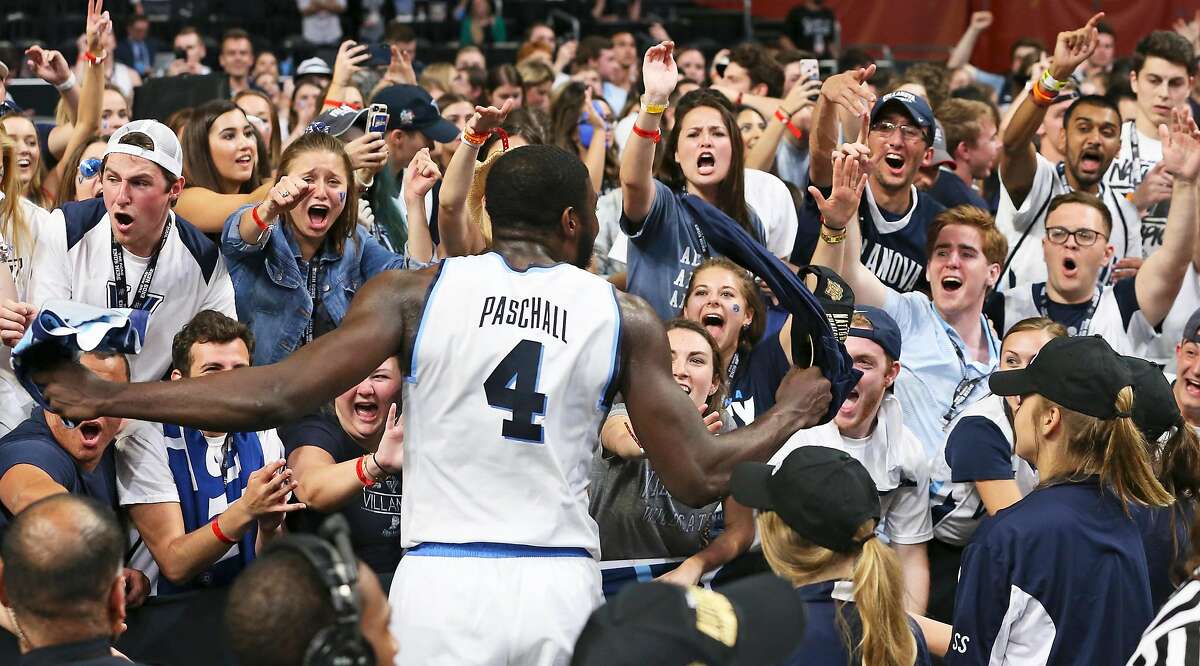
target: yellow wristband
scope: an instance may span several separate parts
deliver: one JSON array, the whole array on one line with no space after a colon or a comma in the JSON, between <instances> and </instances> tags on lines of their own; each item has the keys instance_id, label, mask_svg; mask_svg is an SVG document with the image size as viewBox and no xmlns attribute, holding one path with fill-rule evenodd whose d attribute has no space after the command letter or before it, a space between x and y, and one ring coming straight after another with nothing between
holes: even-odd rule
<instances>
[{"instance_id":1,"label":"yellow wristband","mask_svg":"<svg viewBox=\"0 0 1200 666\"><path fill-rule=\"evenodd\" d=\"M661 114L668 108L668 104L660 104L642 103L642 110L649 114L656 115Z\"/></svg>"}]
</instances>

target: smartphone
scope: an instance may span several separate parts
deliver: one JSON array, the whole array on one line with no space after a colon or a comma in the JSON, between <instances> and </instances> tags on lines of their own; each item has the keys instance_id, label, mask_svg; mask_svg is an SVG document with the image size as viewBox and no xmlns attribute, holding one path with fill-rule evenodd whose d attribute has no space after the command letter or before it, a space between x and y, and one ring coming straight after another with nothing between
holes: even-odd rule
<instances>
[{"instance_id":1,"label":"smartphone","mask_svg":"<svg viewBox=\"0 0 1200 666\"><path fill-rule=\"evenodd\" d=\"M800 82L811 81L820 81L820 70L819 61L815 59L802 59L799 61L800 75ZM815 101L819 98L819 94L810 96L810 101Z\"/></svg>"},{"instance_id":2,"label":"smartphone","mask_svg":"<svg viewBox=\"0 0 1200 666\"><path fill-rule=\"evenodd\" d=\"M175 48L174 51L174 55L176 59L183 60L187 60L187 50L180 48Z\"/></svg>"},{"instance_id":3,"label":"smartphone","mask_svg":"<svg viewBox=\"0 0 1200 666\"><path fill-rule=\"evenodd\" d=\"M371 58L364 64L369 67L387 67L391 61L391 53L390 46L385 43L376 43L368 46L368 52Z\"/></svg>"},{"instance_id":4,"label":"smartphone","mask_svg":"<svg viewBox=\"0 0 1200 666\"><path fill-rule=\"evenodd\" d=\"M385 134L390 118L387 105L383 104L372 104L369 108L367 116L367 133L374 133Z\"/></svg>"}]
</instances>

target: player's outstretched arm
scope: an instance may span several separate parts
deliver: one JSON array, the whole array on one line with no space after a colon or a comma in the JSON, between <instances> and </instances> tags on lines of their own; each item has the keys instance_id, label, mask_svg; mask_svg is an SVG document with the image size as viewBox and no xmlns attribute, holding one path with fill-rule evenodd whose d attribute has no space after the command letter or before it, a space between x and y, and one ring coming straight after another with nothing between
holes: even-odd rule
<instances>
[{"instance_id":1,"label":"player's outstretched arm","mask_svg":"<svg viewBox=\"0 0 1200 666\"><path fill-rule=\"evenodd\" d=\"M340 327L308 344L278 364L245 368L180 381L124 384L102 381L77 363L61 363L41 369L33 376L54 411L76 422L102 416L125 417L215 431L242 432L268 429L307 414L367 376L385 359L408 347L405 333L414 331L434 268L421 271L386 271L371 279L357 295Z\"/></svg>"},{"instance_id":2,"label":"player's outstretched arm","mask_svg":"<svg viewBox=\"0 0 1200 666\"><path fill-rule=\"evenodd\" d=\"M671 375L669 346L664 327L652 309L639 298L621 293L622 339L622 369L620 385L634 429L651 463L673 497L693 506L702 506L728 494L729 475L736 464L745 460L767 461L796 430L815 425L826 412L830 399L830 385L817 368L790 371L779 388L776 405L749 425L717 438L708 431L696 409Z\"/></svg>"}]
</instances>

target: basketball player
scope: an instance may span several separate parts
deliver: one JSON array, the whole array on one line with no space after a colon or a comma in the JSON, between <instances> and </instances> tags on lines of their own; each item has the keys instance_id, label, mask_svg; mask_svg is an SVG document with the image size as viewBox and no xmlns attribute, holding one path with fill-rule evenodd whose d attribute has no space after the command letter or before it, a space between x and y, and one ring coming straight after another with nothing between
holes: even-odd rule
<instances>
[{"instance_id":1,"label":"basketball player","mask_svg":"<svg viewBox=\"0 0 1200 666\"><path fill-rule=\"evenodd\" d=\"M606 281L585 271L597 230L596 196L581 161L553 146L527 146L501 156L486 181L485 202L494 230L494 249L482 255L452 258L424 271L381 273L360 290L341 326L277 364L170 382L129 385L104 382L72 363L49 367L37 376L52 409L79 421L102 413L221 431L251 431L296 419L348 388L399 351L405 376L402 539L409 552L401 561L390 593L400 664L567 664L576 637L600 597L598 531L588 514L587 478L599 428L615 392L621 392L649 460L674 498L698 507L726 494L732 466L743 460L766 461L795 430L817 424L830 403L829 384L816 368L792 371L780 386L776 405L750 425L715 439L671 375L666 334L654 311L640 298L617 293ZM400 459L380 452L377 463L394 470Z\"/></svg>"}]
</instances>

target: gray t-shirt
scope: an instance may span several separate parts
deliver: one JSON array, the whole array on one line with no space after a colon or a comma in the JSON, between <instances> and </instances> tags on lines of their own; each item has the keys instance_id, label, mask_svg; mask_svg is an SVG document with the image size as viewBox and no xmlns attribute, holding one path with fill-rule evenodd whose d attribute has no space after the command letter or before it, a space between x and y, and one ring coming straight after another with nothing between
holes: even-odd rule
<instances>
[{"instance_id":1,"label":"gray t-shirt","mask_svg":"<svg viewBox=\"0 0 1200 666\"><path fill-rule=\"evenodd\" d=\"M709 245L701 240L701 233L680 199L680 195L658 180L654 180L655 198L645 220L633 230L634 223L622 214L620 223L621 228L630 238L627 269L627 291L646 300L663 320L675 318L682 309L693 271L707 258L714 255ZM762 225L757 215L750 213L758 238L763 238Z\"/></svg>"}]
</instances>

